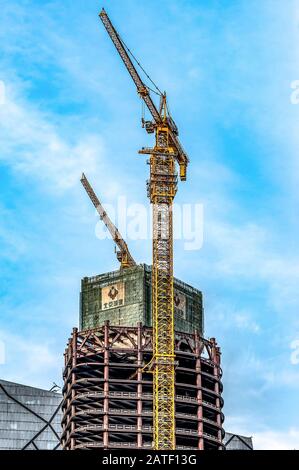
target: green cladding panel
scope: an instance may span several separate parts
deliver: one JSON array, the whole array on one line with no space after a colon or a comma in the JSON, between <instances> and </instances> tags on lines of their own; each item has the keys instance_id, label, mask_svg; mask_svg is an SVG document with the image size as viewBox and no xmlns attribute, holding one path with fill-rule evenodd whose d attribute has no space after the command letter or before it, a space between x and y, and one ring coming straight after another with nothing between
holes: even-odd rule
<instances>
[{"instance_id":1,"label":"green cladding panel","mask_svg":"<svg viewBox=\"0 0 299 470\"><path fill-rule=\"evenodd\" d=\"M80 305L80 328L84 330L101 326L108 319L113 326L136 326L138 322L142 322L145 326L152 326L151 309L151 268L145 264L134 267L115 271L92 277L83 278L82 283ZM202 295L200 291L174 278L174 294L175 330L194 334L195 329L203 335L203 316Z\"/></svg>"}]
</instances>

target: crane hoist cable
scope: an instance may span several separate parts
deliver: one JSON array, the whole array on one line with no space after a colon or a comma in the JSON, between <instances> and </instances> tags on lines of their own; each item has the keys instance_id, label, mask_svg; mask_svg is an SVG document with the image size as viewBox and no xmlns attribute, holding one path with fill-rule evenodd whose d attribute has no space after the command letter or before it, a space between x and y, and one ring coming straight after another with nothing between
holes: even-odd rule
<instances>
[{"instance_id":1,"label":"crane hoist cable","mask_svg":"<svg viewBox=\"0 0 299 470\"><path fill-rule=\"evenodd\" d=\"M144 68L133 53L132 52L121 37L120 37L119 33L117 33L118 35L119 40L120 40L124 47L127 51L134 61L139 67L152 84L156 89L158 91L156 91L152 89L147 85L145 85L148 89L159 96L162 96L163 94L159 88L151 78Z\"/></svg>"}]
</instances>

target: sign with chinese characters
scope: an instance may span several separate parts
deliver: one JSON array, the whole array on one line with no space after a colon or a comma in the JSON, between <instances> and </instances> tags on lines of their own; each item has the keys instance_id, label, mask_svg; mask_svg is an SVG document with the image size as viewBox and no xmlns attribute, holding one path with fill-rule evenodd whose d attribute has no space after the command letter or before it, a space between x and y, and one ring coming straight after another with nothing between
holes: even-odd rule
<instances>
[{"instance_id":1,"label":"sign with chinese characters","mask_svg":"<svg viewBox=\"0 0 299 470\"><path fill-rule=\"evenodd\" d=\"M177 316L181 318L186 319L186 296L181 293L177 291L174 291L174 311Z\"/></svg>"},{"instance_id":2,"label":"sign with chinese characters","mask_svg":"<svg viewBox=\"0 0 299 470\"><path fill-rule=\"evenodd\" d=\"M104 310L123 306L124 304L125 292L125 287L123 282L119 282L102 288L102 310Z\"/></svg>"}]
</instances>

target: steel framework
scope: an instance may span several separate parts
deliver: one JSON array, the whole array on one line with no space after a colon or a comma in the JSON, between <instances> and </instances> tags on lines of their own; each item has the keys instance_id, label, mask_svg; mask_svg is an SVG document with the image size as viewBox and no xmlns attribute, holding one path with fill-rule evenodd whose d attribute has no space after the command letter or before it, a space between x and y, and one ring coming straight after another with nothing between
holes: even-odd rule
<instances>
[{"instance_id":1,"label":"steel framework","mask_svg":"<svg viewBox=\"0 0 299 470\"><path fill-rule=\"evenodd\" d=\"M112 326L107 322L102 327L92 330L78 331L74 329L65 353L64 385L63 392L63 420L62 447L67 450L104 448L108 449L131 448L147 449L152 447L153 435L153 384L152 375L144 372L144 364L152 359L153 351L153 330L139 323L137 327L128 327ZM175 372L175 389L176 449L222 450L224 446L222 440L224 436L222 407L223 407L220 359L220 350L214 338L208 340L204 339L196 332L192 334L176 332L174 340L176 357L178 362Z\"/></svg>"}]
</instances>

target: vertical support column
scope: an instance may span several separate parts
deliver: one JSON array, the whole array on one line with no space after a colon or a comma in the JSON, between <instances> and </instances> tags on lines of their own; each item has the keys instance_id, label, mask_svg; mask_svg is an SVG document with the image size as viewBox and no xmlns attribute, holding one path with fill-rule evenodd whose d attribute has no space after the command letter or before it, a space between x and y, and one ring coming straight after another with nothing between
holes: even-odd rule
<instances>
[{"instance_id":1,"label":"vertical support column","mask_svg":"<svg viewBox=\"0 0 299 470\"><path fill-rule=\"evenodd\" d=\"M142 343L142 323L138 321L137 336L137 363L138 367L137 372L137 379L138 383L137 388L137 431L138 429L137 436L137 447L141 449L143 444L142 429L142 366L143 362Z\"/></svg>"},{"instance_id":2,"label":"vertical support column","mask_svg":"<svg viewBox=\"0 0 299 470\"><path fill-rule=\"evenodd\" d=\"M104 414L103 415L103 444L104 448L108 448L109 444L109 321L106 321L104 325L104 389L103 410Z\"/></svg>"},{"instance_id":3,"label":"vertical support column","mask_svg":"<svg viewBox=\"0 0 299 470\"><path fill-rule=\"evenodd\" d=\"M203 426L203 414L202 391L202 386L201 363L201 357L200 338L199 333L196 329L195 334L195 343L196 365L196 376L197 396L197 400L198 406L197 410L198 426L198 450L204 450Z\"/></svg>"},{"instance_id":4,"label":"vertical support column","mask_svg":"<svg viewBox=\"0 0 299 470\"><path fill-rule=\"evenodd\" d=\"M71 449L72 451L75 447L75 440L74 435L75 427L75 423L74 419L76 411L75 404L74 406L73 401L75 397L76 392L74 387L76 379L76 374L74 373L74 369L77 363L77 338L78 332L77 328L73 328L72 337L72 363L71 384L71 396L72 400L71 411Z\"/></svg>"},{"instance_id":5,"label":"vertical support column","mask_svg":"<svg viewBox=\"0 0 299 470\"><path fill-rule=\"evenodd\" d=\"M63 450L69 449L67 443L69 435L69 431L70 415L66 412L69 408L70 402L70 398L69 393L71 384L70 383L70 371L69 360L72 355L71 343L69 339L67 345L64 355L64 373L63 378L66 385L66 391L65 393L67 397L64 402L63 407L63 437L61 441L61 445Z\"/></svg>"},{"instance_id":6,"label":"vertical support column","mask_svg":"<svg viewBox=\"0 0 299 470\"><path fill-rule=\"evenodd\" d=\"M65 443L65 438L63 436L65 432L66 426L66 424L63 417L62 420L62 430L61 445L62 449L64 449ZM64 371L66 367L66 351L64 354ZM62 411L64 414L64 409L62 405Z\"/></svg>"},{"instance_id":7,"label":"vertical support column","mask_svg":"<svg viewBox=\"0 0 299 470\"><path fill-rule=\"evenodd\" d=\"M220 392L219 384L220 374L220 364L221 360L220 358L221 354L220 349L217 345L215 338L211 338L210 340L212 345L212 357L214 365L214 376L216 380L215 383L215 391L219 396ZM218 431L218 439L219 443L222 443L222 434L221 429L222 425L221 420L221 407L220 398L216 397L217 415L217 423L220 427Z\"/></svg>"}]
</instances>

